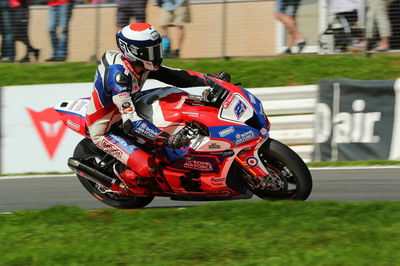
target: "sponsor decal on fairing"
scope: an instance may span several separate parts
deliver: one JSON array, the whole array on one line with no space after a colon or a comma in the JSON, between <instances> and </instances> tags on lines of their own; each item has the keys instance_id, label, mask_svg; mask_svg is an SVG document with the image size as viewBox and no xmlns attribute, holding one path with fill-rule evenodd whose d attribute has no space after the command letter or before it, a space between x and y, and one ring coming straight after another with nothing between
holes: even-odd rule
<instances>
[{"instance_id":1,"label":"sponsor decal on fairing","mask_svg":"<svg viewBox=\"0 0 400 266\"><path fill-rule=\"evenodd\" d=\"M257 136L254 131L249 130L249 131L242 133L240 133L236 134L236 140L234 142L236 146L243 143L253 139L257 137Z\"/></svg>"},{"instance_id":2,"label":"sponsor decal on fairing","mask_svg":"<svg viewBox=\"0 0 400 266\"><path fill-rule=\"evenodd\" d=\"M221 146L216 143L212 143L211 145L208 145L208 148L211 149L221 149Z\"/></svg>"},{"instance_id":3,"label":"sponsor decal on fairing","mask_svg":"<svg viewBox=\"0 0 400 266\"><path fill-rule=\"evenodd\" d=\"M268 130L264 128L263 128L260 130L261 135L265 136L266 134L267 136Z\"/></svg>"},{"instance_id":4,"label":"sponsor decal on fairing","mask_svg":"<svg viewBox=\"0 0 400 266\"><path fill-rule=\"evenodd\" d=\"M182 96L180 101L178 103L174 108L175 109L181 109L183 105L187 98L187 96Z\"/></svg>"},{"instance_id":5,"label":"sponsor decal on fairing","mask_svg":"<svg viewBox=\"0 0 400 266\"><path fill-rule=\"evenodd\" d=\"M80 129L80 125L76 123L69 119L68 119L66 123L68 127L76 131L79 131Z\"/></svg>"},{"instance_id":6,"label":"sponsor decal on fairing","mask_svg":"<svg viewBox=\"0 0 400 266\"><path fill-rule=\"evenodd\" d=\"M195 118L200 116L200 114L199 113L189 112L183 112L181 113L190 117L195 117Z\"/></svg>"},{"instance_id":7,"label":"sponsor decal on fairing","mask_svg":"<svg viewBox=\"0 0 400 266\"><path fill-rule=\"evenodd\" d=\"M253 96L255 95L249 94L249 96L251 103L256 104L256 98Z\"/></svg>"},{"instance_id":8,"label":"sponsor decal on fairing","mask_svg":"<svg viewBox=\"0 0 400 266\"><path fill-rule=\"evenodd\" d=\"M198 151L206 151L225 150L231 148L231 143L226 141L213 140L209 139L211 138L205 137L206 138L200 137L193 143L192 142L191 148L192 148Z\"/></svg>"},{"instance_id":9,"label":"sponsor decal on fairing","mask_svg":"<svg viewBox=\"0 0 400 266\"><path fill-rule=\"evenodd\" d=\"M183 166L186 168L196 170L208 172L212 172L213 171L213 167L211 163L206 161L203 161L192 160L185 162Z\"/></svg>"},{"instance_id":10,"label":"sponsor decal on fairing","mask_svg":"<svg viewBox=\"0 0 400 266\"><path fill-rule=\"evenodd\" d=\"M225 137L229 135L235 131L233 126L229 126L231 127L227 127L226 129L219 131L219 133L218 133L220 137Z\"/></svg>"},{"instance_id":11,"label":"sponsor decal on fairing","mask_svg":"<svg viewBox=\"0 0 400 266\"><path fill-rule=\"evenodd\" d=\"M211 182L215 183L224 182L226 178L224 177L217 177L219 178L214 177L212 179L211 177Z\"/></svg>"},{"instance_id":12,"label":"sponsor decal on fairing","mask_svg":"<svg viewBox=\"0 0 400 266\"><path fill-rule=\"evenodd\" d=\"M229 94L225 101L224 102L222 106L225 109L227 109L230 105L234 99L235 98L235 94L231 94L233 93Z\"/></svg>"},{"instance_id":13,"label":"sponsor decal on fairing","mask_svg":"<svg viewBox=\"0 0 400 266\"><path fill-rule=\"evenodd\" d=\"M255 157L250 157L246 159L247 166L248 165L251 167L256 167L258 164L258 159Z\"/></svg>"},{"instance_id":14,"label":"sponsor decal on fairing","mask_svg":"<svg viewBox=\"0 0 400 266\"><path fill-rule=\"evenodd\" d=\"M87 101L85 100L76 100L70 105L68 105L68 110L71 111L77 112L79 113L83 107L87 108Z\"/></svg>"}]
</instances>

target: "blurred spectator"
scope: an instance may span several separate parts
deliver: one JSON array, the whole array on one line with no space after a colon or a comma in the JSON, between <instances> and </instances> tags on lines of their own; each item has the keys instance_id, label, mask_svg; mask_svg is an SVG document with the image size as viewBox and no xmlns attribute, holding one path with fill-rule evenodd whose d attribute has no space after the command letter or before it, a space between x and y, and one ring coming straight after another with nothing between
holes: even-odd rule
<instances>
[{"instance_id":1,"label":"blurred spectator","mask_svg":"<svg viewBox=\"0 0 400 266\"><path fill-rule=\"evenodd\" d=\"M49 11L48 24L49 35L50 35L53 52L51 57L45 60L49 62L54 61L66 61L68 54L68 43L69 27L70 17L71 19L73 5L72 0L48 0ZM57 28L59 28L59 33L57 32Z\"/></svg>"},{"instance_id":2,"label":"blurred spectator","mask_svg":"<svg viewBox=\"0 0 400 266\"><path fill-rule=\"evenodd\" d=\"M147 0L117 0L117 19L116 23L117 27L117 31L118 31L128 24L130 24L130 18L133 17L135 18L136 22L145 22L146 20L146 14Z\"/></svg>"},{"instance_id":3,"label":"blurred spectator","mask_svg":"<svg viewBox=\"0 0 400 266\"><path fill-rule=\"evenodd\" d=\"M365 6L364 4L364 0L328 0L328 7L329 15L334 16L337 14L345 14L346 18L349 22L349 24L351 24L355 25L356 23L361 28L364 24L365 20L364 15Z\"/></svg>"},{"instance_id":4,"label":"blurred spectator","mask_svg":"<svg viewBox=\"0 0 400 266\"><path fill-rule=\"evenodd\" d=\"M32 56L37 62L39 58L40 50L33 48L30 43L28 31L29 31L29 5L28 0L15 0L20 2L21 5L15 9L15 18L16 16L15 25L12 26L15 30L15 41L21 41L26 47L26 55L19 62L30 62Z\"/></svg>"},{"instance_id":5,"label":"blurred spectator","mask_svg":"<svg viewBox=\"0 0 400 266\"><path fill-rule=\"evenodd\" d=\"M364 32L363 26L364 24L364 13L365 7L363 1L357 0L328 0L328 9L329 13L328 20L328 28L326 32L331 32L334 36L334 50L340 52L347 52L347 47L353 44L359 40L363 36Z\"/></svg>"},{"instance_id":6,"label":"blurred spectator","mask_svg":"<svg viewBox=\"0 0 400 266\"><path fill-rule=\"evenodd\" d=\"M298 47L297 53L300 53L306 45L306 40L304 36L300 33L297 27L297 20L296 22L297 11L300 4L300 0L276 0L275 2L276 6L275 11L275 18L284 24L285 28L288 30L287 47L286 51L283 53L289 54L293 53L292 47L295 43Z\"/></svg>"},{"instance_id":7,"label":"blurred spectator","mask_svg":"<svg viewBox=\"0 0 400 266\"><path fill-rule=\"evenodd\" d=\"M388 10L389 18L391 25L390 50L391 49L396 50L400 50L400 15L399 17L400 11L400 0L395 0L389 5Z\"/></svg>"},{"instance_id":8,"label":"blurred spectator","mask_svg":"<svg viewBox=\"0 0 400 266\"><path fill-rule=\"evenodd\" d=\"M0 60L2 62L14 62L15 58L15 38L13 29L13 25L15 22L15 8L21 4L19 2L12 0L0 0L0 20L2 31L1 57Z\"/></svg>"},{"instance_id":9,"label":"blurred spectator","mask_svg":"<svg viewBox=\"0 0 400 266\"><path fill-rule=\"evenodd\" d=\"M180 50L182 46L184 40L185 30L184 25L190 22L189 0L162 0L158 1L158 5L162 7L162 10L160 15L161 25L159 30L163 40L162 43L164 56L167 58L180 58ZM171 42L168 31L168 27L177 26L178 34L176 48L172 53L171 51Z\"/></svg>"},{"instance_id":10,"label":"blurred spectator","mask_svg":"<svg viewBox=\"0 0 400 266\"><path fill-rule=\"evenodd\" d=\"M374 30L376 24L379 34L380 40L377 45L373 50L379 52L389 51L390 46L389 41L391 34L391 27L388 15L387 8L393 0L371 0L370 4L367 11L366 20L366 39L350 47L349 46L349 50L356 51L361 50L361 51L365 50L369 47L374 36Z\"/></svg>"}]
</instances>

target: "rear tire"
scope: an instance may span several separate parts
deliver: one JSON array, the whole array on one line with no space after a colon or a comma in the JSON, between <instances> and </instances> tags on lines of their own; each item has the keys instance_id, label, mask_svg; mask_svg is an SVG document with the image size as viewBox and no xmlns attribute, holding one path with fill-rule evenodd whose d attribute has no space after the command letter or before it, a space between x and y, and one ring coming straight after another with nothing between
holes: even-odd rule
<instances>
[{"instance_id":1,"label":"rear tire","mask_svg":"<svg viewBox=\"0 0 400 266\"><path fill-rule=\"evenodd\" d=\"M122 196L118 194L114 193L103 193L97 189L95 183L77 174L78 179L88 192L97 199L106 204L110 206L115 208L126 209L131 209L142 208L148 205L154 198L154 196L139 197L137 196ZM106 155L105 153L95 146L93 142L89 139L84 138L76 147L73 155L75 159L80 159L87 164L94 167L95 162ZM111 169L109 169L109 175L114 175Z\"/></svg>"},{"instance_id":2,"label":"rear tire","mask_svg":"<svg viewBox=\"0 0 400 266\"><path fill-rule=\"evenodd\" d=\"M310 194L312 189L312 178L308 168L304 162L296 153L283 143L273 139L268 139L259 150L259 156L263 165L267 168L270 173L270 175L277 184L276 189L251 189L252 192L260 198L272 200L292 199L301 200L306 200Z\"/></svg>"}]
</instances>

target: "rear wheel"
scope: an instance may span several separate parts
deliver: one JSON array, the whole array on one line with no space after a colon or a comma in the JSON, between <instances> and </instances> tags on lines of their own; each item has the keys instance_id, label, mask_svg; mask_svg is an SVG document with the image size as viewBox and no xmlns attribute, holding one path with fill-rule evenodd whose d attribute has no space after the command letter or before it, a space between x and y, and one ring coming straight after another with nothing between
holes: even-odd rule
<instances>
[{"instance_id":1,"label":"rear wheel","mask_svg":"<svg viewBox=\"0 0 400 266\"><path fill-rule=\"evenodd\" d=\"M119 194L108 191L103 187L77 174L78 179L90 194L102 202L106 204L115 208L127 209L142 208L148 205L154 198L154 196L141 197L135 196L123 196ZM106 154L94 145L92 141L88 139L83 139L76 147L73 155L75 159L80 159L86 164L94 168L95 166ZM110 175L115 175L112 173L112 169L108 169Z\"/></svg>"},{"instance_id":2,"label":"rear wheel","mask_svg":"<svg viewBox=\"0 0 400 266\"><path fill-rule=\"evenodd\" d=\"M289 199L306 200L310 194L312 189L312 178L308 168L301 158L292 150L288 146L273 139L268 139L259 150L259 156L263 164L269 170L269 176L263 178L254 182L248 182L251 191L260 198L276 200L283 199Z\"/></svg>"}]
</instances>

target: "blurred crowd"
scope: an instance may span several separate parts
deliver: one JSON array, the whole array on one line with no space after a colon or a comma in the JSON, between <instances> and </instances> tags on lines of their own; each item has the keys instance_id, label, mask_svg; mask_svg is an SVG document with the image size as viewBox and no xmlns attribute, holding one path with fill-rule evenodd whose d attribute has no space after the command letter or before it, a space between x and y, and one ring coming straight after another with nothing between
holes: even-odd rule
<instances>
[{"instance_id":1,"label":"blurred crowd","mask_svg":"<svg viewBox=\"0 0 400 266\"><path fill-rule=\"evenodd\" d=\"M51 57L41 59L49 62L66 61L68 56L69 25L76 5L91 4L97 5L106 4L116 5L116 16L115 27L116 31L133 21L140 22L146 21L146 10L148 6L148 0L0 0L0 31L1 45L0 62L27 62L38 61L41 57L41 47L34 47L31 43L29 36L29 23L31 6L36 5L47 6L47 29L52 51ZM326 30L320 34L319 39L320 46L329 45L324 41L328 35L334 41L329 44L332 52L355 52L366 51L385 52L393 49L392 42L393 29L391 25L390 8L396 0L327 0L327 9L329 17ZM180 58L181 50L185 37L186 30L185 25L191 22L190 4L188 0L152 0L152 3L160 8L159 24L158 28L163 38L162 44L165 57L170 58ZM302 4L302 0L275 0L274 18L284 26L286 34L283 54L295 54L305 52L304 48L309 44L307 36L299 30L297 17L299 8ZM21 42L25 48L24 56L16 58L16 42ZM171 44L170 27L175 27L177 34L173 47Z\"/></svg>"},{"instance_id":2,"label":"blurred crowd","mask_svg":"<svg viewBox=\"0 0 400 266\"><path fill-rule=\"evenodd\" d=\"M79 4L102 4L111 3L106 0L93 0L77 2L73 0L48 0L45 2L41 1L21 0L0 0L0 19L1 53L0 62L25 62L38 61L40 56L40 48L36 48L32 46L29 38L29 28L30 6L35 4L48 6L48 33L51 41L52 53L51 57L44 60L48 62L57 62L66 61L68 57L69 24L73 13L74 5ZM159 0L153 3L162 9L160 17L160 26L159 30L162 35L164 52L165 57L170 58L176 58L180 56L180 49L184 39L185 31L184 25L190 22L189 0ZM116 24L116 32L133 20L137 22L146 22L146 16L147 0L116 0L117 10L115 26ZM169 37L169 27L176 27L178 31L178 36L174 51L171 50L171 40ZM16 59L16 42L21 41L26 47L26 54L20 59Z\"/></svg>"}]
</instances>

